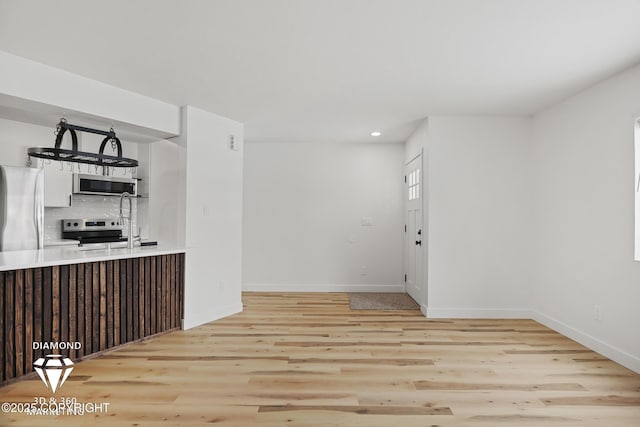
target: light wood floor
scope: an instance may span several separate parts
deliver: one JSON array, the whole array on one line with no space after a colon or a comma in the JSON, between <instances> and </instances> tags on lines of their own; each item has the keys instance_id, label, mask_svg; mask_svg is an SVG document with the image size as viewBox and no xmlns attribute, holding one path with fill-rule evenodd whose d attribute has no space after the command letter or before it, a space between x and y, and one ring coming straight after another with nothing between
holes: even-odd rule
<instances>
[{"instance_id":1,"label":"light wood floor","mask_svg":"<svg viewBox=\"0 0 640 427\"><path fill-rule=\"evenodd\" d=\"M640 426L640 376L531 320L425 320L418 311L350 311L346 294L301 294L245 293L245 312L192 330L174 332L79 363L56 397L72 396L86 402L110 402L108 414L53 418L11 414L0 415L1 426L69 426L104 425L113 426L222 425L245 426L514 426ZM0 388L0 402L30 402L34 396L50 396L39 379L35 378Z\"/></svg>"}]
</instances>

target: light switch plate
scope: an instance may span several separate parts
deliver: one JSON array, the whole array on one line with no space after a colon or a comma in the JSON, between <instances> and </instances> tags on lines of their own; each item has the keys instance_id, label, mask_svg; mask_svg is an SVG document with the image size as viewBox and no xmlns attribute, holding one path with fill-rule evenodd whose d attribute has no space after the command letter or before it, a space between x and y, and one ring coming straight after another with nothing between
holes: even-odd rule
<instances>
[{"instance_id":1,"label":"light switch plate","mask_svg":"<svg viewBox=\"0 0 640 427\"><path fill-rule=\"evenodd\" d=\"M373 221L372 217L362 217L361 220L361 226L373 226Z\"/></svg>"}]
</instances>

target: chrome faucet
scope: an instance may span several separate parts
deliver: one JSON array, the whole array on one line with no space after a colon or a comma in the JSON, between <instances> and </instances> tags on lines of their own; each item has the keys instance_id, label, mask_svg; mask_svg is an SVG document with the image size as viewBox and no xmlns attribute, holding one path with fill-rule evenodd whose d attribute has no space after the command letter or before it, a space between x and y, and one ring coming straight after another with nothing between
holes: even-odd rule
<instances>
[{"instance_id":1,"label":"chrome faucet","mask_svg":"<svg viewBox=\"0 0 640 427\"><path fill-rule=\"evenodd\" d=\"M127 248L132 249L134 245L135 238L133 236L132 208L132 204L131 195L127 192L123 192L120 197L119 210L119 221L121 224L124 223L124 219L127 219L128 225ZM126 197L129 203L129 208L128 215L126 218L123 214L123 199Z\"/></svg>"}]
</instances>

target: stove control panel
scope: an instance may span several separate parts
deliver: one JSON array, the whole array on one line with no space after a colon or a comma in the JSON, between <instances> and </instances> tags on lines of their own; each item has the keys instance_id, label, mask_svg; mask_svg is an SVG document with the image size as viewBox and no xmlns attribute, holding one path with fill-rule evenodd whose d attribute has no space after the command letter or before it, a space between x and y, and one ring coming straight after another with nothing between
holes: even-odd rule
<instances>
[{"instance_id":1,"label":"stove control panel","mask_svg":"<svg viewBox=\"0 0 640 427\"><path fill-rule=\"evenodd\" d=\"M63 232L78 231L97 231L120 230L124 229L118 218L101 218L99 219L62 219L62 228Z\"/></svg>"}]
</instances>

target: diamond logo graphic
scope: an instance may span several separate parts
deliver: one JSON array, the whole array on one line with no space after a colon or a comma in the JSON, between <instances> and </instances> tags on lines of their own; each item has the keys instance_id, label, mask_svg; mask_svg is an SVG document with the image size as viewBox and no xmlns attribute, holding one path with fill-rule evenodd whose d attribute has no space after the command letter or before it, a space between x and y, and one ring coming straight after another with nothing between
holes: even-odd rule
<instances>
[{"instance_id":1,"label":"diamond logo graphic","mask_svg":"<svg viewBox=\"0 0 640 427\"><path fill-rule=\"evenodd\" d=\"M53 393L62 386L67 379L73 369L74 363L68 358L61 355L51 354L36 360L33 364L36 372L48 388L50 387Z\"/></svg>"}]
</instances>

